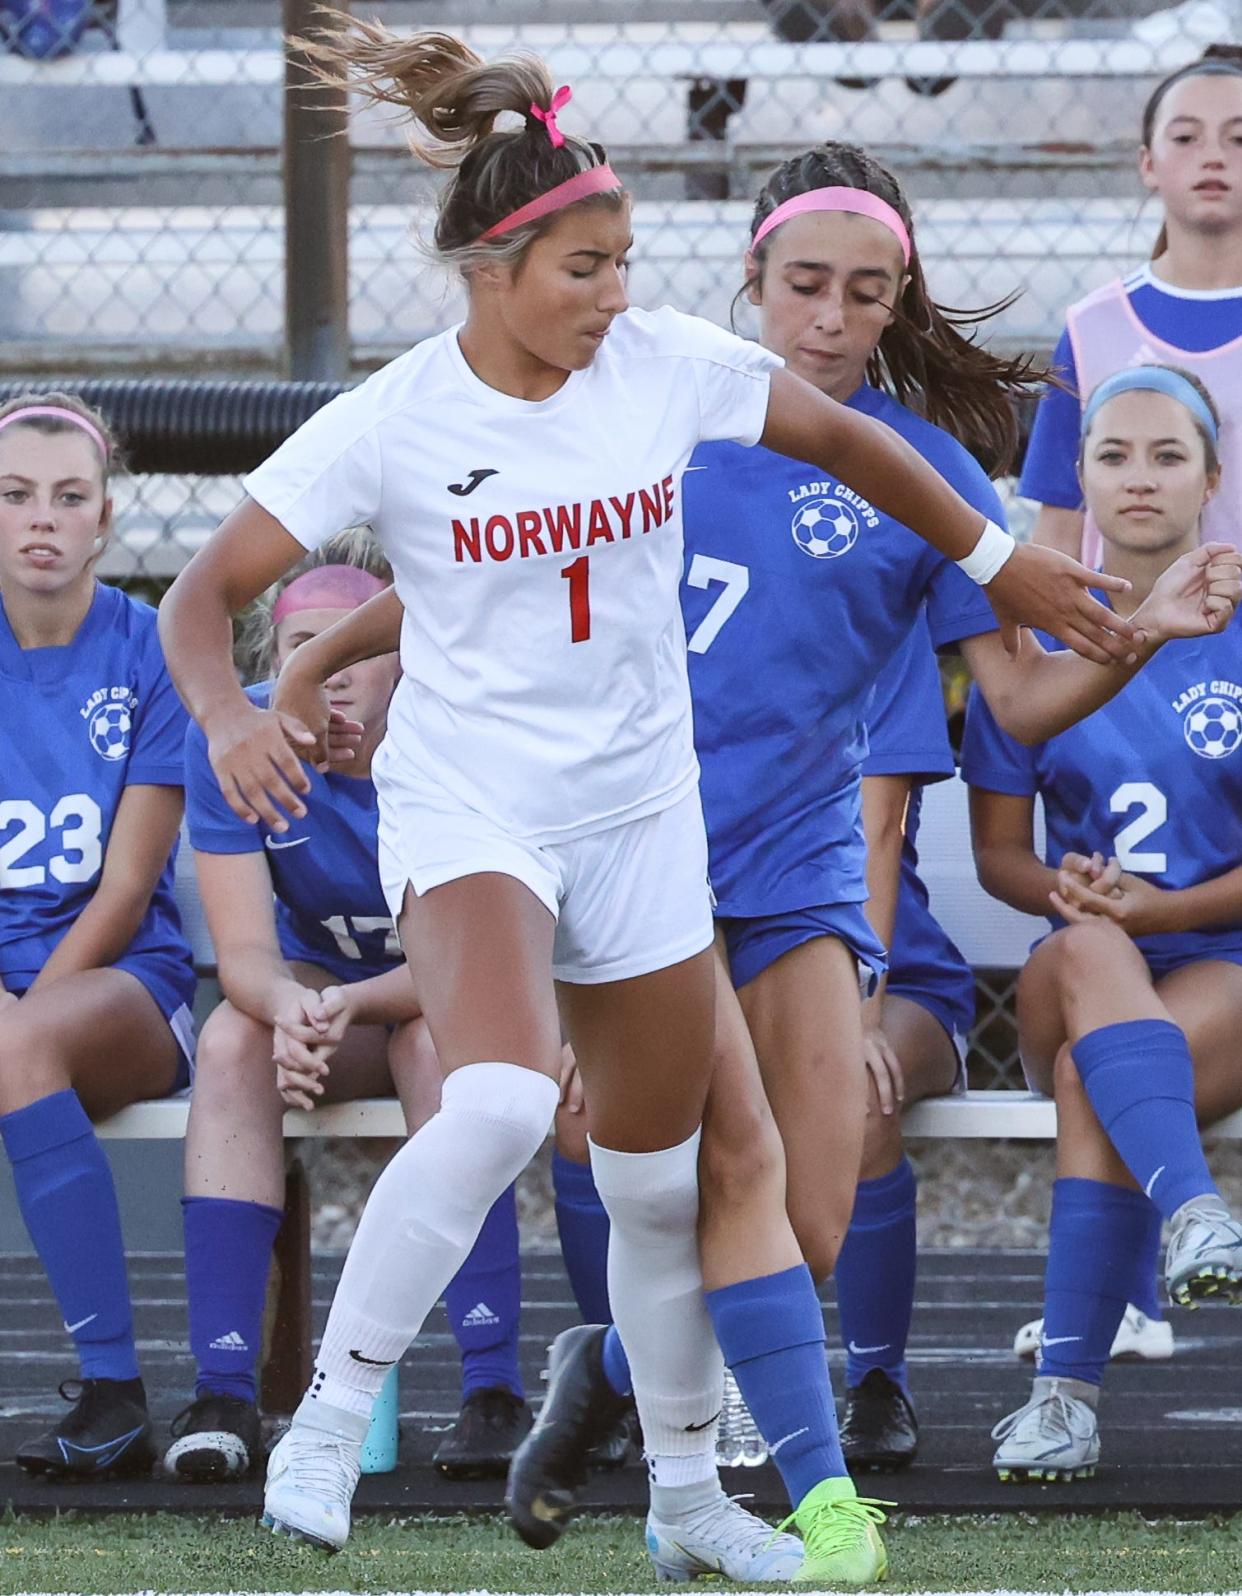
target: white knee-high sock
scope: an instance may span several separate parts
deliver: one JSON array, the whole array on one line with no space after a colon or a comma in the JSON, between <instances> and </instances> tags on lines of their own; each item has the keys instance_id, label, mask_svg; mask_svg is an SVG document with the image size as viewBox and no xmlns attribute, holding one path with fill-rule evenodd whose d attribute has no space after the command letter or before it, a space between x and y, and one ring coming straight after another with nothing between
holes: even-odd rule
<instances>
[{"instance_id":1,"label":"white knee-high sock","mask_svg":"<svg viewBox=\"0 0 1242 1596\"><path fill-rule=\"evenodd\" d=\"M489 1208L535 1154L549 1130L560 1096L556 1081L533 1070L498 1061L460 1067L445 1081L440 1111L409 1140L378 1178L350 1248L319 1351L308 1400L367 1415L390 1367L401 1357L473 1245Z\"/></svg>"},{"instance_id":2,"label":"white knee-high sock","mask_svg":"<svg viewBox=\"0 0 1242 1596\"><path fill-rule=\"evenodd\" d=\"M700 1132L676 1147L649 1154L624 1153L590 1144L591 1164L597 1188L611 1223L608 1263L609 1297L632 1372L636 1402L654 1478L662 1485L684 1484L715 1476L716 1421L722 1404L723 1362L705 1304L697 1241L698 1189L697 1168Z\"/></svg>"}]
</instances>

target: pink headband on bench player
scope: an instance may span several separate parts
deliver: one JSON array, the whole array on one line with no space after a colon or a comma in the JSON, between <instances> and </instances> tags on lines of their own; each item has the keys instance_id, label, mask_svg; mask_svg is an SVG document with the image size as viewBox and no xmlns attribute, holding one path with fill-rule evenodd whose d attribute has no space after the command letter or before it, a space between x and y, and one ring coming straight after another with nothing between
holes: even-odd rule
<instances>
[{"instance_id":1,"label":"pink headband on bench player","mask_svg":"<svg viewBox=\"0 0 1242 1596\"><path fill-rule=\"evenodd\" d=\"M752 251L776 226L797 215L812 212L844 212L866 216L881 223L893 233L901 245L904 263L908 266L911 255L911 243L909 233L898 212L887 202L870 192L846 186L832 186L813 190L789 199L775 209L762 223L752 239Z\"/></svg>"},{"instance_id":2,"label":"pink headband on bench player","mask_svg":"<svg viewBox=\"0 0 1242 1596\"><path fill-rule=\"evenodd\" d=\"M40 417L55 419L73 424L86 433L96 445L105 463L109 460L109 450L103 435L96 426L75 411L61 407L32 405L12 412L0 418L0 431L9 425Z\"/></svg>"},{"instance_id":3,"label":"pink headband on bench player","mask_svg":"<svg viewBox=\"0 0 1242 1596\"><path fill-rule=\"evenodd\" d=\"M330 564L317 567L296 578L281 591L272 610L272 626L278 625L288 615L301 611L317 609L355 609L390 585L363 568L342 564Z\"/></svg>"}]
</instances>

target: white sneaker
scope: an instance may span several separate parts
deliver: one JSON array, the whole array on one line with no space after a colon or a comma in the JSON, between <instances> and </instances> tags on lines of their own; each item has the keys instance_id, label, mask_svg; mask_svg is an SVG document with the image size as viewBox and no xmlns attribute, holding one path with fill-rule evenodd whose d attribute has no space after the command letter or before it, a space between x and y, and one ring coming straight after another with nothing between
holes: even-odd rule
<instances>
[{"instance_id":1,"label":"white sneaker","mask_svg":"<svg viewBox=\"0 0 1242 1596\"><path fill-rule=\"evenodd\" d=\"M1168 1321L1152 1319L1132 1304L1128 1304L1112 1345L1110 1356L1113 1360L1163 1361L1173 1357L1175 1344L1172 1326ZM1043 1331L1043 1321L1041 1317L1024 1324L1015 1336L1013 1347L1016 1357L1033 1361L1037 1358Z\"/></svg>"},{"instance_id":2,"label":"white sneaker","mask_svg":"<svg viewBox=\"0 0 1242 1596\"><path fill-rule=\"evenodd\" d=\"M296 1421L269 1455L262 1524L273 1531L333 1552L342 1549L349 1535L351 1501L359 1479L361 1442Z\"/></svg>"},{"instance_id":3,"label":"white sneaker","mask_svg":"<svg viewBox=\"0 0 1242 1596\"><path fill-rule=\"evenodd\" d=\"M744 1584L793 1581L803 1562L803 1544L797 1537L778 1531L722 1493L713 1504L676 1523L662 1523L650 1512L646 1526L646 1544L658 1579L683 1582L714 1573Z\"/></svg>"},{"instance_id":4,"label":"white sneaker","mask_svg":"<svg viewBox=\"0 0 1242 1596\"><path fill-rule=\"evenodd\" d=\"M1166 1253L1165 1270L1166 1289L1171 1300L1183 1306L1195 1306L1199 1301L1242 1302L1242 1223L1235 1219L1218 1196L1206 1196L1184 1204L1174 1217Z\"/></svg>"}]
</instances>

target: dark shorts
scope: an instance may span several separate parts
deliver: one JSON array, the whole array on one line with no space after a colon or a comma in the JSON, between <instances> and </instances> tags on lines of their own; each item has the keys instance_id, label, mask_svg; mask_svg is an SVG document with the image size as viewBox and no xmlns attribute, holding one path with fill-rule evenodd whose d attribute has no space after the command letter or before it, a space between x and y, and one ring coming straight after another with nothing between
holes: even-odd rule
<instances>
[{"instance_id":1,"label":"dark shorts","mask_svg":"<svg viewBox=\"0 0 1242 1596\"><path fill-rule=\"evenodd\" d=\"M716 923L724 934L734 988L744 987L789 950L820 937L832 937L844 942L860 965L860 985L867 996L887 967L886 951L872 929L860 904L849 903L818 906L758 917L719 917Z\"/></svg>"},{"instance_id":2,"label":"dark shorts","mask_svg":"<svg viewBox=\"0 0 1242 1596\"><path fill-rule=\"evenodd\" d=\"M153 953L127 954L114 961L111 967L127 971L139 981L151 996L167 1022L178 1045L178 1067L176 1076L166 1095L173 1096L185 1091L192 1084L196 1035L191 1009L196 983L192 967L186 959ZM34 981L36 972L13 972L4 975L5 988L17 996L23 996Z\"/></svg>"}]
</instances>

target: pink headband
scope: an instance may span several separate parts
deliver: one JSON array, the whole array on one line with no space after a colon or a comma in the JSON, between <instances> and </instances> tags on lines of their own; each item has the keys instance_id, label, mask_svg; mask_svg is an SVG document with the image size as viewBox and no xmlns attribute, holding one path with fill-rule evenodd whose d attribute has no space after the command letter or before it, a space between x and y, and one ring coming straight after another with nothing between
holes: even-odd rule
<instances>
[{"instance_id":1,"label":"pink headband","mask_svg":"<svg viewBox=\"0 0 1242 1596\"><path fill-rule=\"evenodd\" d=\"M355 609L389 585L373 574L355 566L332 564L314 568L293 580L279 594L272 611L272 626L277 625L290 614L311 609Z\"/></svg>"},{"instance_id":2,"label":"pink headband","mask_svg":"<svg viewBox=\"0 0 1242 1596\"><path fill-rule=\"evenodd\" d=\"M588 196L621 187L620 181L608 165L604 164L585 170L547 191L494 224L481 235L481 241L495 238L546 215L566 207Z\"/></svg>"},{"instance_id":3,"label":"pink headband","mask_svg":"<svg viewBox=\"0 0 1242 1596\"><path fill-rule=\"evenodd\" d=\"M109 450L102 433L88 420L72 410L55 406L39 406L35 405L16 410L0 418L0 431L11 424L39 417L53 418L74 424L83 431L94 441L105 464L109 458Z\"/></svg>"},{"instance_id":4,"label":"pink headband","mask_svg":"<svg viewBox=\"0 0 1242 1596\"><path fill-rule=\"evenodd\" d=\"M810 212L845 212L866 216L881 223L891 231L901 244L904 263L908 266L911 255L911 243L909 233L898 212L884 200L867 191L845 186L834 186L816 189L792 198L777 207L762 223L752 239L752 251L777 226L794 216Z\"/></svg>"}]
</instances>

